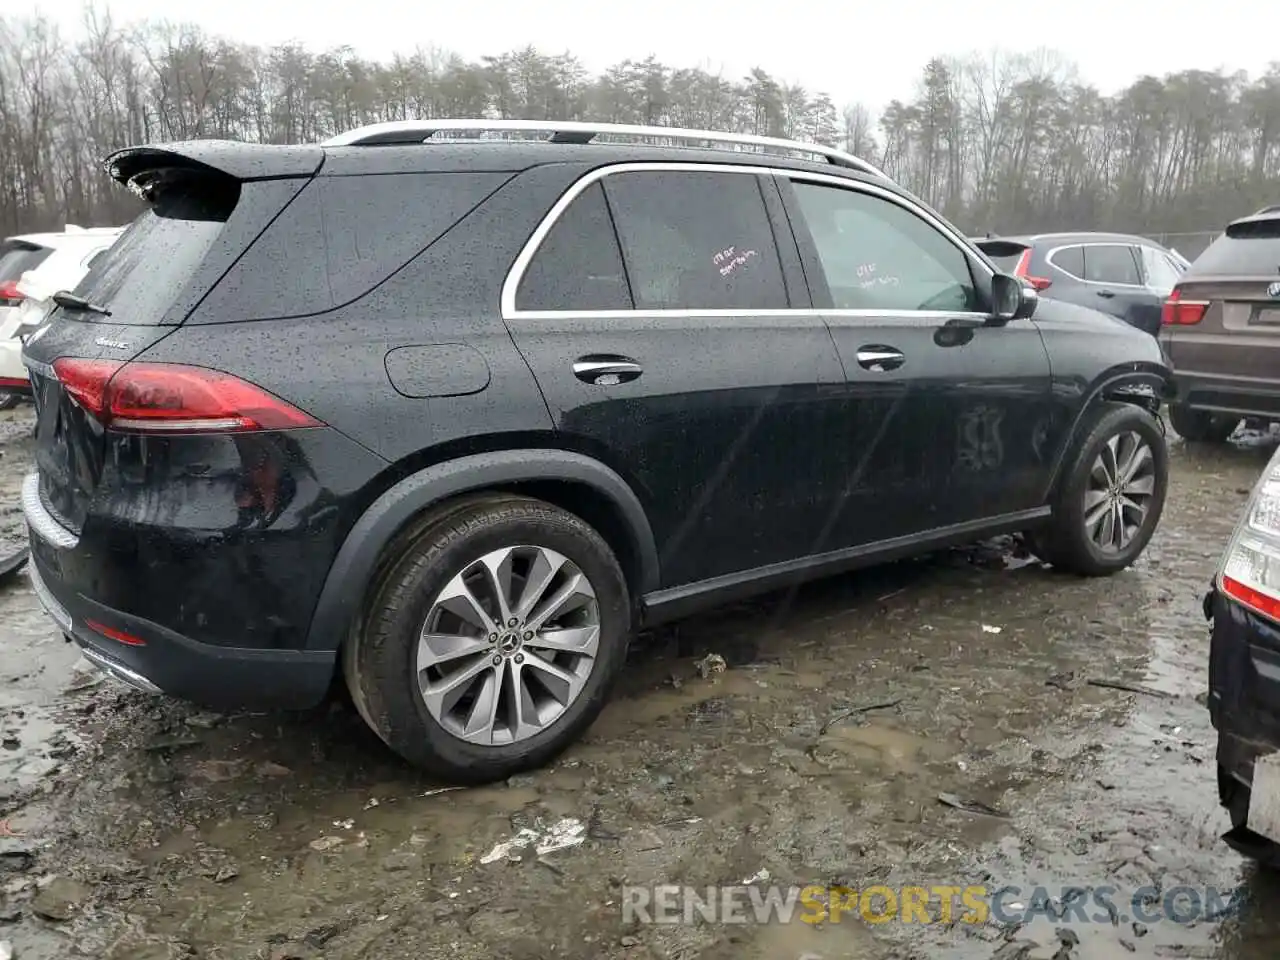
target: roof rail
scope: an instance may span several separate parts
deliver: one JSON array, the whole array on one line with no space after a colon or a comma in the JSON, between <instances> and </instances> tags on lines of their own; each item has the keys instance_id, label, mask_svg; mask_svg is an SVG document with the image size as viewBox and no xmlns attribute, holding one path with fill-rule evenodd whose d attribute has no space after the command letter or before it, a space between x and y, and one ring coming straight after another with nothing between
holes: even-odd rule
<instances>
[{"instance_id":1,"label":"roof rail","mask_svg":"<svg viewBox=\"0 0 1280 960\"><path fill-rule=\"evenodd\" d=\"M671 127L566 121L496 120L472 119L441 119L393 121L373 124L353 129L322 142L323 147L422 143L441 132L546 133L550 142L584 144L592 142L598 136L617 136L695 141L743 147L766 148L821 156L831 164L855 170L888 180L888 176L875 166L857 157L825 145L763 136Z\"/></svg>"}]
</instances>

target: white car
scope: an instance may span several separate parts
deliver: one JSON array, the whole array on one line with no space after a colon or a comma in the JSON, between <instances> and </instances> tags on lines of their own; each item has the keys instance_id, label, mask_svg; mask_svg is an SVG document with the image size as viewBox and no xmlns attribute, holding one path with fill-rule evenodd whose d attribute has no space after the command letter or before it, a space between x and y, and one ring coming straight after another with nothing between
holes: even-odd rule
<instances>
[{"instance_id":1,"label":"white car","mask_svg":"<svg viewBox=\"0 0 1280 960\"><path fill-rule=\"evenodd\" d=\"M29 379L21 360L22 336L40 324L53 306L52 295L59 291L74 289L88 270L93 259L111 247L124 228L84 228L69 226L64 232L21 235L0 241L0 410L9 409L30 393Z\"/></svg>"}]
</instances>

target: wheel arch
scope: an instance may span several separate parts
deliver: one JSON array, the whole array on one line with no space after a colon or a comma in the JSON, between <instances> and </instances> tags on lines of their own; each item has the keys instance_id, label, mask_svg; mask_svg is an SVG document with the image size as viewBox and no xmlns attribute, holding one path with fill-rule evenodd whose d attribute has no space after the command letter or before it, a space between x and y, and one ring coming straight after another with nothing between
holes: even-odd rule
<instances>
[{"instance_id":1,"label":"wheel arch","mask_svg":"<svg viewBox=\"0 0 1280 960\"><path fill-rule=\"evenodd\" d=\"M1173 398L1173 383L1171 370L1162 364L1151 362L1131 362L1113 366L1099 375L1085 391L1083 400L1077 407L1065 441L1057 452L1045 501L1051 503L1063 479L1063 471L1082 434L1082 427L1090 413L1103 403L1122 402L1141 407L1157 418L1162 404Z\"/></svg>"},{"instance_id":2,"label":"wheel arch","mask_svg":"<svg viewBox=\"0 0 1280 960\"><path fill-rule=\"evenodd\" d=\"M617 555L634 597L656 589L659 583L659 560L653 532L638 496L618 473L592 457L563 449L525 448L469 454L427 466L397 481L376 498L350 528L333 561L313 613L307 636L307 649L337 651L356 622L387 546L413 529L415 523L430 512L469 494L488 493L522 494L546 501L576 514L596 528Z\"/></svg>"}]
</instances>

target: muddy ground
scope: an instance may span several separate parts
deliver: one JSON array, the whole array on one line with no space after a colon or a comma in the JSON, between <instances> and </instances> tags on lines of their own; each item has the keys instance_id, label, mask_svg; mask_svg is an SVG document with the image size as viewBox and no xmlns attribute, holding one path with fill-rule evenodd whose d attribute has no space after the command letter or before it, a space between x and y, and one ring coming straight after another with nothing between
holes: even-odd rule
<instances>
[{"instance_id":1,"label":"muddy ground","mask_svg":"<svg viewBox=\"0 0 1280 960\"><path fill-rule=\"evenodd\" d=\"M1207 633L1199 602L1240 507L1276 441L1257 436L1216 451L1173 441L1173 486L1159 534L1135 569L1110 579L1083 582L1021 558L1010 540L845 577L689 621L636 647L624 688L586 738L550 769L489 788L444 792L404 767L339 703L305 715L218 716L125 690L93 673L41 612L24 574L0 591L0 816L19 837L0 838L0 936L21 960L94 956L105 960L355 958L655 958L771 960L904 957L1275 957L1280 931L1265 905L1280 889L1219 841L1228 824L1216 803L1213 734L1203 705ZM1020 888L1005 904L1025 903L1039 885L1055 898L1071 887L1116 887L1117 916L1053 921L1044 909L1028 926L868 923L623 925L621 884L734 884L764 871L778 884L983 884ZM1142 887L1178 888L1242 890L1264 905L1233 914L1134 925L1125 898ZM0 536L21 536L16 491L29 460L30 409L0 416ZM584 842L537 857L526 850L488 862L487 853L525 827L540 830L571 817L582 822ZM1006 817L969 813L937 802L940 792L986 804ZM1094 679L1146 685L1164 697L1091 685ZM714 652L728 667L702 675L697 662Z\"/></svg>"}]
</instances>

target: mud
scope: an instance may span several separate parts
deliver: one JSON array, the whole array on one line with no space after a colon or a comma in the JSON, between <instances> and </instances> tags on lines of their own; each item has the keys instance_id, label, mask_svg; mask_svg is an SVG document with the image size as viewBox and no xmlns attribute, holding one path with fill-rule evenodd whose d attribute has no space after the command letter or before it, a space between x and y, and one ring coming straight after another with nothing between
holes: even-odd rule
<instances>
[{"instance_id":1,"label":"mud","mask_svg":"<svg viewBox=\"0 0 1280 960\"><path fill-rule=\"evenodd\" d=\"M284 958L669 958L729 960L949 957L1274 957L1280 933L1264 906L1280 888L1219 841L1229 824L1216 802L1214 739L1203 704L1208 636L1199 601L1244 499L1276 440L1251 435L1223 452L1173 442L1171 497L1157 537L1135 569L1106 580L1084 581L1052 573L1005 540L848 576L701 617L636 645L622 690L587 737L551 768L485 789L443 790L405 768L339 703L302 715L213 715L102 683L41 613L24 574L0 592L0 812L16 837L0 838L0 941L11 941L17 960L80 957L120 960ZM1040 887L1052 898L1028 925L867 922L853 914L821 924L623 924L622 886L736 884L767 872L768 882L785 885L982 885L1015 888L1003 902L1030 904ZM1139 888L1245 891L1260 906L1218 916L1183 905L1184 919L1135 925L1126 897ZM29 411L0 415L0 537L21 537L15 492L28 460ZM1071 888L1116 887L1115 915L1054 916ZM522 845L557 828L565 847L541 854L527 845L488 855L527 828ZM1164 696L1091 685L1090 679L1141 685ZM938 794L991 808L986 814L939 803ZM724 672L698 670L708 652L724 657Z\"/></svg>"}]
</instances>

